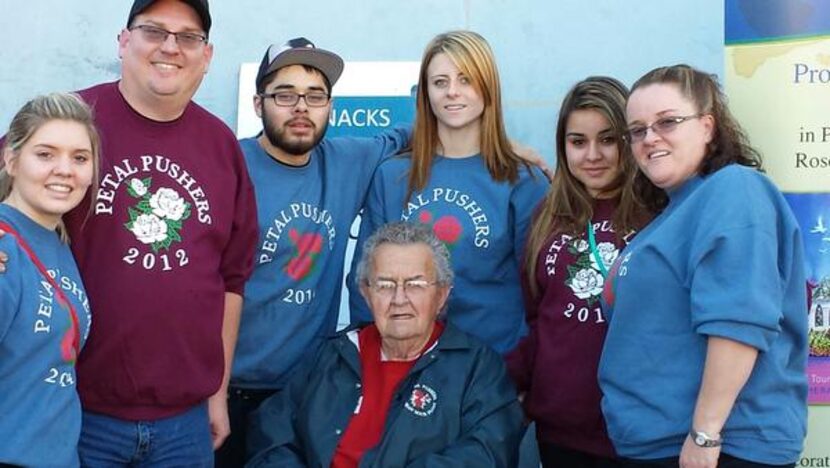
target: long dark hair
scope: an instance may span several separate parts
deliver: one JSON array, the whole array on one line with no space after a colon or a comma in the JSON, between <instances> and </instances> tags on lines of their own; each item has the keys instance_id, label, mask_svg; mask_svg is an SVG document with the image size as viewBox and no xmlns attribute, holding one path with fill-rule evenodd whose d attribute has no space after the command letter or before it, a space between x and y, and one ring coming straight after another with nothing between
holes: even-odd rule
<instances>
[{"instance_id":1,"label":"long dark hair","mask_svg":"<svg viewBox=\"0 0 830 468\"><path fill-rule=\"evenodd\" d=\"M598 112L607 120L617 141L619 172L608 192L619 191L620 200L612 219L616 235L620 238L643 225L645 208L637 200L633 193L633 182L636 169L630 150L623 137L626 130L625 107L628 91L622 83L612 77L592 76L576 84L564 98L560 110L556 130L556 171L546 197L539 206L530 229L525 251L524 269L528 279L532 295L539 294L535 278L535 269L537 257L552 234L559 233L576 234L583 231L593 215L593 198L582 183L568 169L565 148L568 119L573 111L588 109Z\"/></svg>"}]
</instances>

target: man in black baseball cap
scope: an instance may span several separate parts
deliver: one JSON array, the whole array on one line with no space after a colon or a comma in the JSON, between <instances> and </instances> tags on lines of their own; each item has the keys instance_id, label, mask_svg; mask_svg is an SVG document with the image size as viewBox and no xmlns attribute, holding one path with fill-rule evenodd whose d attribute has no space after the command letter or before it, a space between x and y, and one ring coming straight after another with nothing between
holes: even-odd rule
<instances>
[{"instance_id":1,"label":"man in black baseball cap","mask_svg":"<svg viewBox=\"0 0 830 468\"><path fill-rule=\"evenodd\" d=\"M257 224L253 190L236 137L221 120L191 100L206 74L214 50L207 37L211 24L207 0L138 0L132 3L127 24L117 37L121 72L119 81L101 84L78 92L95 110L96 124L101 135L101 190L64 220L73 238L72 248L94 309L95 325L77 363L79 393L84 411L79 453L81 466L213 466L213 451L228 436L227 385L241 306L243 287L252 269Z\"/></svg>"}]
</instances>

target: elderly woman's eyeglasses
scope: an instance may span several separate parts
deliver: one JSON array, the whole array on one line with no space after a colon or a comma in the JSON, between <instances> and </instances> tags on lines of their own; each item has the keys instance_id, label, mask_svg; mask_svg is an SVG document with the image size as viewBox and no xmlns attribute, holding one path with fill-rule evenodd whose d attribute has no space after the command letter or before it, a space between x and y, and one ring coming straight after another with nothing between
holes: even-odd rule
<instances>
[{"instance_id":1,"label":"elderly woman's eyeglasses","mask_svg":"<svg viewBox=\"0 0 830 468\"><path fill-rule=\"evenodd\" d=\"M661 118L649 125L638 125L629 127L625 136L629 143L641 143L646 137L649 129L661 136L672 132L682 123L691 119L703 117L702 116L706 114L698 114L684 116L673 116Z\"/></svg>"},{"instance_id":2,"label":"elderly woman's eyeglasses","mask_svg":"<svg viewBox=\"0 0 830 468\"><path fill-rule=\"evenodd\" d=\"M422 279L414 279L406 280L400 283L394 280L382 280L369 281L368 284L372 291L384 298L390 298L394 296L399 286L402 287L405 295L410 298L416 297L424 293L430 287L438 284L438 281L429 281Z\"/></svg>"},{"instance_id":3,"label":"elderly woman's eyeglasses","mask_svg":"<svg viewBox=\"0 0 830 468\"><path fill-rule=\"evenodd\" d=\"M127 29L130 31L139 30L143 38L148 42L155 44L161 44L165 42L170 35L174 36L176 43L183 49L193 50L206 43L207 43L207 37L203 35L191 32L172 32L165 29L150 25L137 25Z\"/></svg>"}]
</instances>

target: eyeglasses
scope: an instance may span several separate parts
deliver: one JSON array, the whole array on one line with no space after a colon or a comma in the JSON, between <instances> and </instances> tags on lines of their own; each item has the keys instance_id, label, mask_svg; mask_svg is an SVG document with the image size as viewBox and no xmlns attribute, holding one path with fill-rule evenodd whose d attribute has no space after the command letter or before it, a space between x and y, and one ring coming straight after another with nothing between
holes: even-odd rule
<instances>
[{"instance_id":1,"label":"eyeglasses","mask_svg":"<svg viewBox=\"0 0 830 468\"><path fill-rule=\"evenodd\" d=\"M291 91L280 91L273 93L263 93L259 95L264 98L272 98L277 106L286 107L293 107L299 102L300 98L304 99L307 106L312 107L323 107L327 105L330 99L329 94L321 91L315 91L303 94L298 93Z\"/></svg>"},{"instance_id":2,"label":"eyeglasses","mask_svg":"<svg viewBox=\"0 0 830 468\"><path fill-rule=\"evenodd\" d=\"M412 298L420 296L430 287L438 284L438 281L429 281L421 279L406 280L401 283L390 280L378 280L368 282L368 286L378 295L387 299L394 296L399 286L403 288L404 293L408 298Z\"/></svg>"},{"instance_id":3,"label":"eyeglasses","mask_svg":"<svg viewBox=\"0 0 830 468\"><path fill-rule=\"evenodd\" d=\"M657 120L649 125L641 125L629 127L625 136L629 143L638 143L643 141L646 137L649 129L659 135L664 135L670 133L675 130L678 125L688 120L701 117L706 114L692 114L694 115L682 116L664 117Z\"/></svg>"},{"instance_id":4,"label":"eyeglasses","mask_svg":"<svg viewBox=\"0 0 830 468\"><path fill-rule=\"evenodd\" d=\"M183 49L193 50L207 42L207 37L200 34L189 32L173 32L157 27L149 25L137 25L127 29L131 31L139 30L146 41L155 44L161 44L165 42L169 35L173 35L177 44Z\"/></svg>"}]
</instances>

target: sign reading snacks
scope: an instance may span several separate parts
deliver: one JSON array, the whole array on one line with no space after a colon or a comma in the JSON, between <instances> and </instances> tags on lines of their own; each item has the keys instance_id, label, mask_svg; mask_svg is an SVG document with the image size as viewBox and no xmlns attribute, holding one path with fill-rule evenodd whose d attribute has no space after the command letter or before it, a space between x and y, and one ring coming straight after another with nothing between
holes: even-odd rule
<instances>
[{"instance_id":1,"label":"sign reading snacks","mask_svg":"<svg viewBox=\"0 0 830 468\"><path fill-rule=\"evenodd\" d=\"M420 63L415 62L346 62L343 73L332 91L332 110L326 137L349 136L372 136L394 126L413 123L415 114L415 93ZM255 93L255 79L259 64L255 63L246 63L241 66L238 99L237 124L237 136L241 138L256 135L262 128L261 122L254 112L252 98Z\"/></svg>"}]
</instances>

